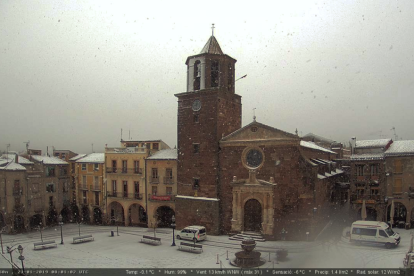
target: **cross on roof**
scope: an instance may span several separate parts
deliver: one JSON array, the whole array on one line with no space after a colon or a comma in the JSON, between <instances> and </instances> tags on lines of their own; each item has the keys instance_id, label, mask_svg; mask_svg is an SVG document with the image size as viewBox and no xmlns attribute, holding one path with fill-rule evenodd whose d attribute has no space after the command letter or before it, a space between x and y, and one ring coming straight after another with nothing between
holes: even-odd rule
<instances>
[{"instance_id":1,"label":"cross on roof","mask_svg":"<svg viewBox=\"0 0 414 276\"><path fill-rule=\"evenodd\" d=\"M213 22L211 29L212 27L212 36L214 36L214 27L215 29L214 25L215 25Z\"/></svg>"}]
</instances>

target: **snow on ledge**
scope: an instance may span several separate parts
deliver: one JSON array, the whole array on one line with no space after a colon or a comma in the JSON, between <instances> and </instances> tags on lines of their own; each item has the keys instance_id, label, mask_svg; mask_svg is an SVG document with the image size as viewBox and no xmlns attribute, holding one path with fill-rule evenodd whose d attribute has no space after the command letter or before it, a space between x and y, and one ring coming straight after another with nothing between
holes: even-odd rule
<instances>
[{"instance_id":1,"label":"snow on ledge","mask_svg":"<svg viewBox=\"0 0 414 276\"><path fill-rule=\"evenodd\" d=\"M219 201L219 199L215 198L199 197L189 196L177 195L175 198L193 199L198 200L202 200L215 201Z\"/></svg>"}]
</instances>

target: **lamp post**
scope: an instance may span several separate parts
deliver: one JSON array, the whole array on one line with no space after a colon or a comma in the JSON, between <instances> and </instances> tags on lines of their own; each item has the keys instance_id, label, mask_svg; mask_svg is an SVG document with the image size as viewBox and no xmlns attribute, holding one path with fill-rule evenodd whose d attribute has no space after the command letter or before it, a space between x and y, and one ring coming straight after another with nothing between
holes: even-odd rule
<instances>
[{"instance_id":1,"label":"lamp post","mask_svg":"<svg viewBox=\"0 0 414 276\"><path fill-rule=\"evenodd\" d=\"M41 241L43 242L42 231L42 222L40 222L39 225L39 229L41 237Z\"/></svg>"},{"instance_id":2,"label":"lamp post","mask_svg":"<svg viewBox=\"0 0 414 276\"><path fill-rule=\"evenodd\" d=\"M173 230L173 242L171 246L176 246L175 241L175 230L176 226L175 221L175 217L176 216L172 215L172 221L171 226Z\"/></svg>"},{"instance_id":3,"label":"lamp post","mask_svg":"<svg viewBox=\"0 0 414 276\"><path fill-rule=\"evenodd\" d=\"M26 258L22 255L23 251L23 248L20 244L18 247L19 254L20 252L19 260L21 260L22 266L23 274L25 274L24 263L24 259Z\"/></svg>"},{"instance_id":4,"label":"lamp post","mask_svg":"<svg viewBox=\"0 0 414 276\"><path fill-rule=\"evenodd\" d=\"M5 227L3 227L0 232L0 240L1 244L2 254L4 254L3 244L2 239L2 235L5 231Z\"/></svg>"},{"instance_id":5,"label":"lamp post","mask_svg":"<svg viewBox=\"0 0 414 276\"><path fill-rule=\"evenodd\" d=\"M12 252L15 251L10 248L12 247L7 246L7 251L10 255L11 264L12 262L13 264L12 256Z\"/></svg>"},{"instance_id":6,"label":"lamp post","mask_svg":"<svg viewBox=\"0 0 414 276\"><path fill-rule=\"evenodd\" d=\"M80 226L83 220L83 219L82 217L78 224L79 228L79 237L80 235Z\"/></svg>"},{"instance_id":7,"label":"lamp post","mask_svg":"<svg viewBox=\"0 0 414 276\"><path fill-rule=\"evenodd\" d=\"M62 231L63 225L63 219L61 213L58 217L59 223L61 230L61 244L64 244L63 237L63 229Z\"/></svg>"}]
</instances>

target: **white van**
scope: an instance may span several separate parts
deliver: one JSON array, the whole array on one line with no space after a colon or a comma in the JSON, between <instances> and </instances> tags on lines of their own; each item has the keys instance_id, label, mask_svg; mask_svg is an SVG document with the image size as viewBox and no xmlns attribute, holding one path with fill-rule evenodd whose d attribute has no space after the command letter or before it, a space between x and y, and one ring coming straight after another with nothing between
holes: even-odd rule
<instances>
[{"instance_id":1,"label":"white van","mask_svg":"<svg viewBox=\"0 0 414 276\"><path fill-rule=\"evenodd\" d=\"M393 231L386 222L372 221L355 221L352 225L351 229L350 238L350 242L363 243L372 243L385 244L386 248L390 248L399 244L401 239L399 234Z\"/></svg>"},{"instance_id":2,"label":"white van","mask_svg":"<svg viewBox=\"0 0 414 276\"><path fill-rule=\"evenodd\" d=\"M206 229L204 226L188 226L181 230L176 236L177 239L184 239L191 240L195 242L202 241L200 240L204 240L207 238Z\"/></svg>"}]
</instances>

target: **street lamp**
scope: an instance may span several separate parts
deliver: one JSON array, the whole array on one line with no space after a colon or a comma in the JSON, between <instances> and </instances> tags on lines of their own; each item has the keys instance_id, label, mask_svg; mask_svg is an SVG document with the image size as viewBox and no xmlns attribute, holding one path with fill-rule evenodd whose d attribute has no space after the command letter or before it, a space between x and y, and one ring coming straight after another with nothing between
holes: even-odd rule
<instances>
[{"instance_id":1,"label":"street lamp","mask_svg":"<svg viewBox=\"0 0 414 276\"><path fill-rule=\"evenodd\" d=\"M42 222L40 222L38 228L39 226L39 229L41 237L41 241L43 242L42 231Z\"/></svg>"},{"instance_id":2,"label":"street lamp","mask_svg":"<svg viewBox=\"0 0 414 276\"><path fill-rule=\"evenodd\" d=\"M78 227L79 225L79 237L80 235L80 226L83 220L83 219L82 217L80 221L79 219Z\"/></svg>"},{"instance_id":3,"label":"street lamp","mask_svg":"<svg viewBox=\"0 0 414 276\"><path fill-rule=\"evenodd\" d=\"M175 230L176 226L175 221L175 217L176 216L172 215L172 221L171 226L173 229L173 242L171 246L176 246L175 241Z\"/></svg>"},{"instance_id":4,"label":"street lamp","mask_svg":"<svg viewBox=\"0 0 414 276\"><path fill-rule=\"evenodd\" d=\"M58 217L59 224L61 229L61 244L64 244L63 237L63 229L62 231L63 223L63 219L61 213Z\"/></svg>"},{"instance_id":5,"label":"street lamp","mask_svg":"<svg viewBox=\"0 0 414 276\"><path fill-rule=\"evenodd\" d=\"M19 254L20 252L19 260L21 260L22 264L23 275L24 273L25 275L24 263L24 259L26 258L22 255L23 251L23 248L20 244L18 247Z\"/></svg>"}]
</instances>

